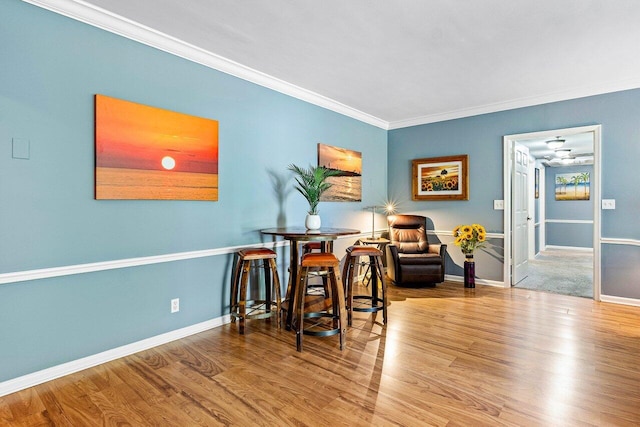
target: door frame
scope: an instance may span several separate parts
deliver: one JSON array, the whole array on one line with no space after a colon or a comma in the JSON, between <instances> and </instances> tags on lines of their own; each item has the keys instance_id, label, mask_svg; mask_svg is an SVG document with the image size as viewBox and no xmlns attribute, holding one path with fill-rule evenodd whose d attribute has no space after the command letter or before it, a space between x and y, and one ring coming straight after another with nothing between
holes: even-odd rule
<instances>
[{"instance_id":1,"label":"door frame","mask_svg":"<svg viewBox=\"0 0 640 427\"><path fill-rule=\"evenodd\" d=\"M509 289L512 285L512 250L513 246L512 219L512 187L511 176L513 169L512 161L514 142L518 140L537 138L554 138L558 135L564 135L591 132L593 133L594 163L594 172L590 183L591 195L594 199L593 210L593 292L595 301L600 301L601 287L601 154L601 139L602 125L597 125L586 126L509 135L503 136L503 166L504 228L504 255L503 286Z\"/></svg>"}]
</instances>

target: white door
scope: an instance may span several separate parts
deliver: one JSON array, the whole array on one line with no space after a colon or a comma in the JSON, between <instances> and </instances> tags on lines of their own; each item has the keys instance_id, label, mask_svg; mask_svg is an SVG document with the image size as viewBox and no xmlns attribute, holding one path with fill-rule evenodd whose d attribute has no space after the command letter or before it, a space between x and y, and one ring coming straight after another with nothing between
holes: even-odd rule
<instances>
[{"instance_id":1,"label":"white door","mask_svg":"<svg viewBox=\"0 0 640 427\"><path fill-rule=\"evenodd\" d=\"M512 197L512 217L513 221L512 228L513 232L512 249L512 259L513 265L512 286L523 280L527 276L528 262L529 231L528 223L530 219L529 214L529 152L528 148L516 143L514 149L512 187L513 192Z\"/></svg>"}]
</instances>

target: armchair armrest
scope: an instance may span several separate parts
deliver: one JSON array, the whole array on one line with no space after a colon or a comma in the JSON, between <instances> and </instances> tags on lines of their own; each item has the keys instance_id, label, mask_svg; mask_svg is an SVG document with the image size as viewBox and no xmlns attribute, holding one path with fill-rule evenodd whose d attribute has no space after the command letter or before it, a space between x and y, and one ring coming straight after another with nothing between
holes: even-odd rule
<instances>
[{"instance_id":1,"label":"armchair armrest","mask_svg":"<svg viewBox=\"0 0 640 427\"><path fill-rule=\"evenodd\" d=\"M443 259L444 260L446 252L447 245L445 244L429 244L428 249L428 253L431 253L440 255Z\"/></svg>"},{"instance_id":2,"label":"armchair armrest","mask_svg":"<svg viewBox=\"0 0 640 427\"><path fill-rule=\"evenodd\" d=\"M442 265L440 280L441 282L444 281L445 275L444 276L445 270L445 258L447 245L445 244L433 244L428 246L428 252L431 253L438 254L440 257Z\"/></svg>"},{"instance_id":3,"label":"armchair armrest","mask_svg":"<svg viewBox=\"0 0 640 427\"><path fill-rule=\"evenodd\" d=\"M387 275L391 280L396 281L396 275L399 270L399 265L398 248L396 245L389 243L391 244L386 245L387 272Z\"/></svg>"}]
</instances>

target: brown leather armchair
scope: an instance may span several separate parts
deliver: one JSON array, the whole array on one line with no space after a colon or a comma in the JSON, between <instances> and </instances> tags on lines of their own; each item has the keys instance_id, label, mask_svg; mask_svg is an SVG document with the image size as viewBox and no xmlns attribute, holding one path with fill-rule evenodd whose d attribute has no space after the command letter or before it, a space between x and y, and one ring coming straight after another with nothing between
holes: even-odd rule
<instances>
[{"instance_id":1,"label":"brown leather armchair","mask_svg":"<svg viewBox=\"0 0 640 427\"><path fill-rule=\"evenodd\" d=\"M433 285L444 281L446 244L429 244L426 232L426 217L414 215L394 215L388 217L390 243L386 246L387 264L387 275L397 285Z\"/></svg>"}]
</instances>

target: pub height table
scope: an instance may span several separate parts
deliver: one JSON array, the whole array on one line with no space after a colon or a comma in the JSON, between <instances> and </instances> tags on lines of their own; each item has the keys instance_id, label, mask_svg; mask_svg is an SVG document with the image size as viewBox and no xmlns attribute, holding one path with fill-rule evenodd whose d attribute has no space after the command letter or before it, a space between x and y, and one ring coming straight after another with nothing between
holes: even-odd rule
<instances>
[{"instance_id":1,"label":"pub height table","mask_svg":"<svg viewBox=\"0 0 640 427\"><path fill-rule=\"evenodd\" d=\"M290 280L282 306L286 311L285 328L290 329L293 315L293 311L290 307L290 301L295 292L297 284L295 279L298 273L299 247L300 243L317 241L321 242L321 250L324 252L333 252L333 243L338 237L351 235L360 234L360 230L344 228L332 228L322 227L317 230L309 230L304 227L283 227L281 228L272 228L261 230L262 234L266 235L279 236L290 242L290 253L289 270Z\"/></svg>"}]
</instances>

